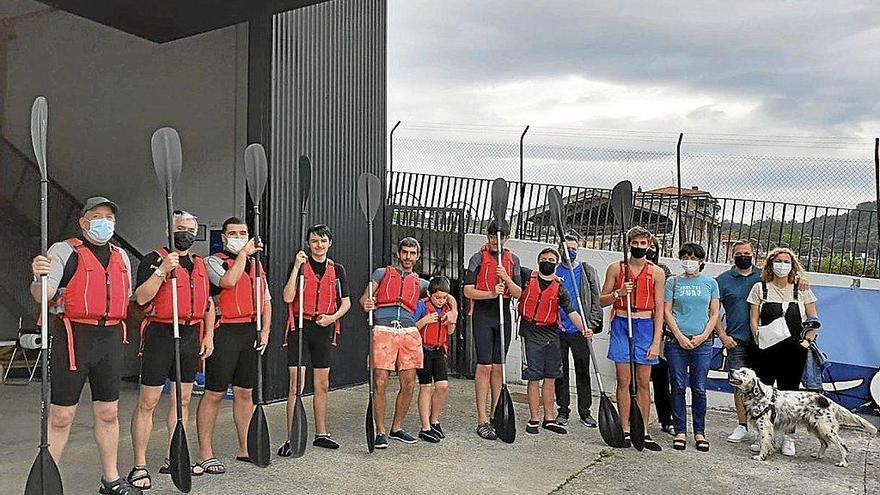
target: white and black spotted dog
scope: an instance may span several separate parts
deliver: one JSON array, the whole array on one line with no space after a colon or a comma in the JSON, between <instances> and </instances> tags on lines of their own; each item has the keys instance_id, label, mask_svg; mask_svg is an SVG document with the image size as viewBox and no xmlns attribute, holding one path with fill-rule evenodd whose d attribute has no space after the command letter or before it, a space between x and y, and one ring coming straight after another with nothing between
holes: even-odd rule
<instances>
[{"instance_id":1,"label":"white and black spotted dog","mask_svg":"<svg viewBox=\"0 0 880 495\"><path fill-rule=\"evenodd\" d=\"M847 467L847 449L839 435L840 424L863 429L871 434L876 434L877 430L873 425L817 392L801 391L782 391L761 382L754 371L748 368L729 371L728 382L741 391L750 419L750 423L757 428L761 449L759 454L753 456L753 459L763 461L779 448L780 442L775 433L792 431L795 426L803 426L820 441L820 448L813 456L819 459L823 456L829 444L837 447L840 452L840 460L836 465L840 467Z\"/></svg>"}]
</instances>

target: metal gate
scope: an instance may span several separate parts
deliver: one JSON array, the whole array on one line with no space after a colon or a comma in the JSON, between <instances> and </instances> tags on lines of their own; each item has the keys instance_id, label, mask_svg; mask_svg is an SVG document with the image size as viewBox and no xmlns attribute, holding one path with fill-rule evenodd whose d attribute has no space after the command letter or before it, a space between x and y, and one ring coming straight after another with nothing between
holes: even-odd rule
<instances>
[{"instance_id":1,"label":"metal gate","mask_svg":"<svg viewBox=\"0 0 880 495\"><path fill-rule=\"evenodd\" d=\"M451 282L451 295L455 297L459 307L459 318L456 333L450 343L450 372L457 377L473 377L473 356L470 332L466 328L466 307L463 300L465 215L464 209L453 208L390 205L386 210L388 216L386 225L391 225L389 244L396 255L397 242L402 238L409 236L417 239L421 245L421 256L414 269L424 280L439 275L445 275Z\"/></svg>"}]
</instances>

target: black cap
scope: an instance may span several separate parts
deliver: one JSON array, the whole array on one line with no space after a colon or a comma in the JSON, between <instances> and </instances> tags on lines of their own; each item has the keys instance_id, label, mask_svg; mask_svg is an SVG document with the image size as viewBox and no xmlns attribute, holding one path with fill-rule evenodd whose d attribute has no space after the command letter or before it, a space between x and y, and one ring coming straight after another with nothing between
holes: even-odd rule
<instances>
[{"instance_id":1,"label":"black cap","mask_svg":"<svg viewBox=\"0 0 880 495\"><path fill-rule=\"evenodd\" d=\"M100 196L96 197L91 197L86 200L81 211L81 217L84 216L88 212L94 209L99 206L106 206L110 207L114 214L118 214L118 206L113 202L105 197Z\"/></svg>"}]
</instances>

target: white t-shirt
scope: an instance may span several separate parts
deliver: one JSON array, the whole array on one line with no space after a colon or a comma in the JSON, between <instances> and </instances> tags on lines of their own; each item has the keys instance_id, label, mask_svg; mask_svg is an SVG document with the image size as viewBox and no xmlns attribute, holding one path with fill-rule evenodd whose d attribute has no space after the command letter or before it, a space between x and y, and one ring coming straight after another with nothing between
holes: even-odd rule
<instances>
[{"instance_id":1,"label":"white t-shirt","mask_svg":"<svg viewBox=\"0 0 880 495\"><path fill-rule=\"evenodd\" d=\"M789 303L794 301L794 284L787 284L784 288L780 289L771 282L767 282L767 302L776 303L782 303L784 312L786 310ZM805 305L816 302L817 298L813 292L809 289L805 291L799 289L797 302L801 315L802 319L806 318ZM762 283L760 282L754 284L748 296L747 300L750 304L759 305L762 303L763 294Z\"/></svg>"}]
</instances>

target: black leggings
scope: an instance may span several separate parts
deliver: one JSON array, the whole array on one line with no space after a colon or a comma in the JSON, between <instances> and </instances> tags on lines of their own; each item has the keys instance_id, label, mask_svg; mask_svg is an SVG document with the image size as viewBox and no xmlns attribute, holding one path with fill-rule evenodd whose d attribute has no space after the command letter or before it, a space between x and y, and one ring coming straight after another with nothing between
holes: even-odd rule
<instances>
[{"instance_id":1,"label":"black leggings","mask_svg":"<svg viewBox=\"0 0 880 495\"><path fill-rule=\"evenodd\" d=\"M671 400L671 392L669 376L668 364L665 359L660 359L658 363L652 366L651 373L651 379L653 383L654 397L656 410L661 426L673 425L673 414Z\"/></svg>"},{"instance_id":2,"label":"black leggings","mask_svg":"<svg viewBox=\"0 0 880 495\"><path fill-rule=\"evenodd\" d=\"M756 362L756 372L763 383L773 386L774 382L779 390L799 390L807 356L807 350L800 345L794 338L789 338L767 349L758 351Z\"/></svg>"}]
</instances>

